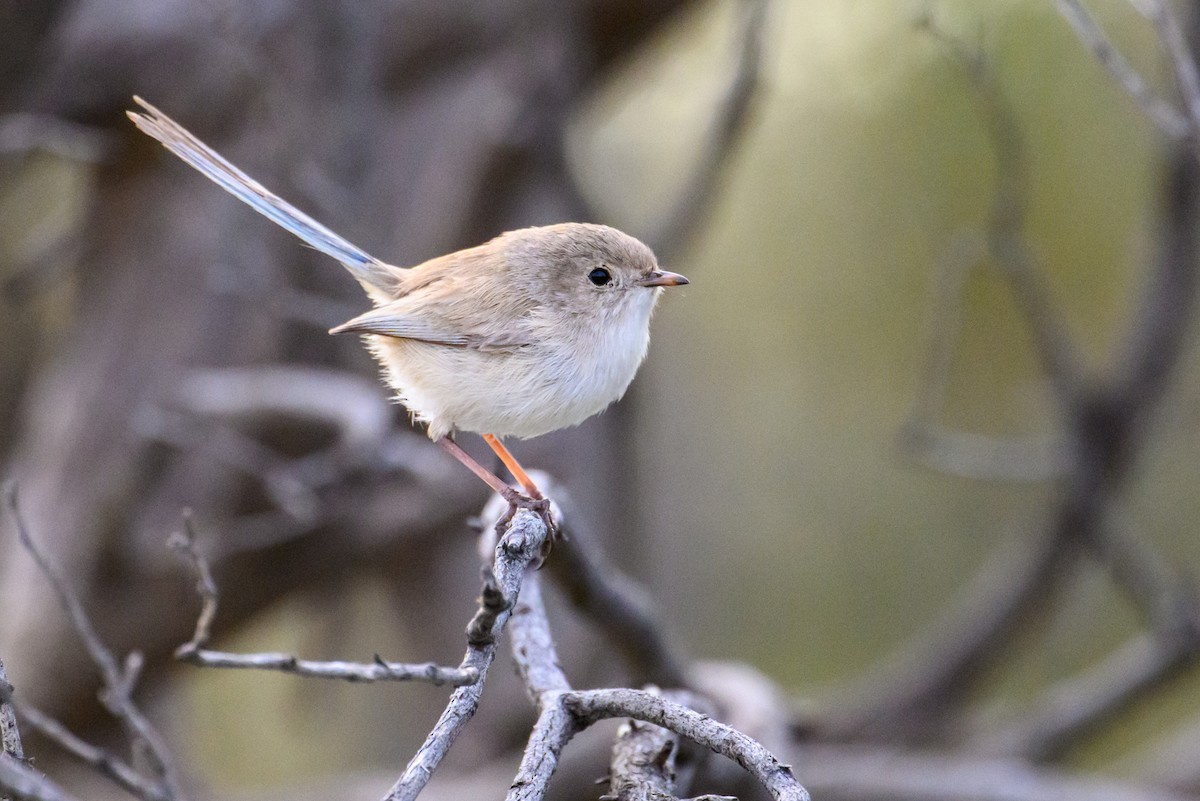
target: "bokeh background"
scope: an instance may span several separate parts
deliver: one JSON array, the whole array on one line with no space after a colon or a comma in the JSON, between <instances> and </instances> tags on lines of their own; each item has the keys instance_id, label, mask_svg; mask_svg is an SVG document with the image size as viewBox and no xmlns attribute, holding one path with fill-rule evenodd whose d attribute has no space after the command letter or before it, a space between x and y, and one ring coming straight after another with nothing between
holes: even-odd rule
<instances>
[{"instance_id":1,"label":"bokeh background","mask_svg":"<svg viewBox=\"0 0 1200 801\"><path fill-rule=\"evenodd\" d=\"M977 756L1005 753L1002 735L1062 697L1053 691L1175 622L1163 668L1031 760L1053 769L1199 793L1200 629L1186 577L1200 565L1196 339L1186 279L1169 309L1153 305L1172 167L1170 140L1112 79L1048 0L791 0L769 4L754 91L686 224L664 227L714 146L714 127L743 61L748 2L675 0L350 3L80 1L0 6L10 44L0 63L0 455L34 532L64 566L115 649L147 652L144 698L178 746L187 774L213 797L263 797L274 788L397 774L445 702L438 688L331 686L271 675L220 674L172 664L170 650L188 638L197 606L189 577L163 545L189 507L222 587L221 645L235 651L290 650L314 658L456 661L478 583L469 518L485 493L391 409L359 344L323 332L367 305L348 276L178 163L123 119L133 94L143 95L269 186L382 259L408 265L519 226L587 217L644 237L692 284L663 298L647 363L624 401L581 427L512 446L519 459L553 473L571 499L578 526L651 593L676 642L695 659L747 662L780 686L794 743L859 741ZM950 688L885 724L852 711L904 681L885 679L896 655L985 629L989 591L1055 537L1081 472L1078 420L1048 373L1039 324L1064 335L1081 396L1120 380L1157 314L1182 319L1183 335L1163 346L1169 383L1150 389L1122 442L1120 464L1094 497L1102 519L1037 573L1037 588ZM0 527L0 657L19 693L103 742L112 734L94 698L97 679L7 520ZM446 770L466 774L511 764L532 719L517 684L500 675ZM1173 102L1174 76L1154 25L1124 0L1087 4L1130 66ZM581 686L635 681L604 641L556 600L568 669ZM1119 531L1140 557L1088 542L1092 531ZM39 753L45 764L102 798L88 776ZM1127 564L1154 564L1152 588L1121 574ZM997 212L1023 211L998 236ZM1020 271L997 245L1019 243ZM1033 308L1019 276L1033 276Z\"/></svg>"}]
</instances>

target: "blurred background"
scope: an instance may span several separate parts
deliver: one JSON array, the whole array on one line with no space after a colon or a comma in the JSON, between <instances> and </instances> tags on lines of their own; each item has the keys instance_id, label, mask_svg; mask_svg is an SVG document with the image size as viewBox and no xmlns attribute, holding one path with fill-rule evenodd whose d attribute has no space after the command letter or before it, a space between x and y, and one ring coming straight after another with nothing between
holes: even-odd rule
<instances>
[{"instance_id":1,"label":"blurred background","mask_svg":"<svg viewBox=\"0 0 1200 801\"><path fill-rule=\"evenodd\" d=\"M274 1L53 0L0 5L0 290L0 474L16 482L29 528L63 567L117 653L140 648L148 658L141 693L204 798L263 798L293 786L386 789L436 719L447 691L425 686L345 686L176 665L170 652L190 636L198 606L191 577L164 545L189 507L221 588L220 647L334 659L457 662L479 584L470 519L486 500L482 485L407 425L358 342L324 332L368 305L349 276L188 169L125 120L135 93L154 103L268 186L381 259L407 266L512 229L572 219L605 222L647 240L691 285L662 299L649 357L626 399L578 428L510 446L523 463L550 471L571 501L570 523L649 590L677 646L692 659L744 662L778 685L786 744L828 797L883 797L821 775L820 746L853 743L973 760L1004 756L1070 777L1098 774L1154 792L1200 793L1200 614L1188 576L1200 566L1199 367L1194 314L1195 156L1116 83L1050 0L789 0L760 5L732 0ZM97 676L7 519L0 523L0 658L19 694L100 743L114 736L96 697ZM496 771L499 796L534 717L508 669L496 670L478 717L446 763L449 776ZM1130 70L1176 109L1176 72L1154 19L1126 0L1096 0L1087 6ZM555 596L552 610L568 672L579 687L640 683L600 636ZM85 798L111 797L43 745L26 749ZM1177 15L1189 37L1196 9L1180 4ZM478 437L459 441L482 459Z\"/></svg>"}]
</instances>

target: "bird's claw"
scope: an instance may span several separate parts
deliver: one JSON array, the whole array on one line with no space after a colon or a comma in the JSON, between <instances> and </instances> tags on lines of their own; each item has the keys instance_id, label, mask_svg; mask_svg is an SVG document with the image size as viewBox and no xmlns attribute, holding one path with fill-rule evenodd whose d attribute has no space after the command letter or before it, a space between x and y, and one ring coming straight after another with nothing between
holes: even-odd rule
<instances>
[{"instance_id":1,"label":"bird's claw","mask_svg":"<svg viewBox=\"0 0 1200 801\"><path fill-rule=\"evenodd\" d=\"M506 514L497 522L497 532L501 533L518 509L526 509L536 514L546 527L548 533L547 542L543 559L547 555L553 542L565 538L554 520L551 507L551 501L547 498L533 498L510 487L500 495L510 505Z\"/></svg>"}]
</instances>

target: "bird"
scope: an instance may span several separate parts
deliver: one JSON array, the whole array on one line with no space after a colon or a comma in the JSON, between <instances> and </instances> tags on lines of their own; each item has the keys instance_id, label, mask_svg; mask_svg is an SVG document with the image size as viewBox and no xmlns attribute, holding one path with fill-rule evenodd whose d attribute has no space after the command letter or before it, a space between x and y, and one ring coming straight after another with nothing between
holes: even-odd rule
<instances>
[{"instance_id":1,"label":"bird","mask_svg":"<svg viewBox=\"0 0 1200 801\"><path fill-rule=\"evenodd\" d=\"M304 242L340 262L361 285L374 307L329 331L359 334L380 366L385 382L417 421L425 423L428 436L515 507L548 510L548 500L503 443L504 438L526 439L582 423L623 396L648 352L650 318L664 289L690 283L683 275L661 269L652 250L636 238L606 225L570 222L511 230L484 243L404 268L382 262L266 189L153 105L135 95L140 111L126 111L133 124L196 170ZM520 485L521 493L465 452L453 438L460 431L479 433Z\"/></svg>"}]
</instances>

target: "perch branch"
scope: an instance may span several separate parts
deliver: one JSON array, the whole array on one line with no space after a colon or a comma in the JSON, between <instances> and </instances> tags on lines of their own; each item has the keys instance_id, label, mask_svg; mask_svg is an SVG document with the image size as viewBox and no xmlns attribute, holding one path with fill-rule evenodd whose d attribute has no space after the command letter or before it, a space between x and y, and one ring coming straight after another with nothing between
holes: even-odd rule
<instances>
[{"instance_id":1,"label":"perch branch","mask_svg":"<svg viewBox=\"0 0 1200 801\"><path fill-rule=\"evenodd\" d=\"M807 801L808 795L785 766L780 765L760 743L700 712L664 697L660 692L623 689L573 691L559 668L536 575L527 581L511 622L514 661L540 714L507 797L509 801L542 801L564 748L577 733L603 718L626 717L649 723L686 738L717 753L731 757L779 799ZM624 773L617 780L623 790L642 785L637 776L622 784ZM664 734L663 744L673 741L670 734Z\"/></svg>"},{"instance_id":2,"label":"perch branch","mask_svg":"<svg viewBox=\"0 0 1200 801\"><path fill-rule=\"evenodd\" d=\"M568 743L582 728L576 718L561 702L565 694L561 691L550 691L539 696L538 702L541 710L529 737L519 768L506 797L506 801L541 801L545 798L550 781L558 765L562 753Z\"/></svg>"},{"instance_id":3,"label":"perch branch","mask_svg":"<svg viewBox=\"0 0 1200 801\"><path fill-rule=\"evenodd\" d=\"M512 613L513 617L510 628L512 653L518 673L532 701L537 705L544 693L569 690L570 685L558 662L558 657L542 599L540 576L533 574L527 577L521 591L521 596Z\"/></svg>"},{"instance_id":4,"label":"perch branch","mask_svg":"<svg viewBox=\"0 0 1200 801\"><path fill-rule=\"evenodd\" d=\"M0 753L7 754L18 760L24 760L23 749L13 707L11 702L14 690L13 686L8 682L2 660L0 660Z\"/></svg>"},{"instance_id":5,"label":"perch branch","mask_svg":"<svg viewBox=\"0 0 1200 801\"><path fill-rule=\"evenodd\" d=\"M513 659L531 700L540 713L528 740L517 774L510 786L507 801L539 801L544 797L564 748L581 728L559 701L563 693L571 690L569 682L560 667L541 593L540 576L532 575L527 578L518 604L514 609L511 630Z\"/></svg>"},{"instance_id":6,"label":"perch branch","mask_svg":"<svg viewBox=\"0 0 1200 801\"><path fill-rule=\"evenodd\" d=\"M539 562L550 533L540 516L522 508L513 516L495 548L492 567L487 570L479 608L468 627L468 648L460 669L474 669L480 678L472 685L457 688L435 726L386 797L387 801L413 801L426 785L460 732L476 711L488 671L496 655L496 640L503 631L511 609L519 594L523 576L529 567Z\"/></svg>"},{"instance_id":7,"label":"perch branch","mask_svg":"<svg viewBox=\"0 0 1200 801\"><path fill-rule=\"evenodd\" d=\"M14 710L11 701L14 689L7 679L2 660L0 660L0 758L11 758L20 762L24 761L23 750ZM13 797L5 793L0 793L0 801L13 801Z\"/></svg>"},{"instance_id":8,"label":"perch branch","mask_svg":"<svg viewBox=\"0 0 1200 801\"><path fill-rule=\"evenodd\" d=\"M545 569L573 607L605 634L633 670L636 682L668 687L684 687L687 660L668 635L666 626L658 614L655 603L643 587L609 562L595 545L594 539L585 528L560 521L565 535L555 545L554 558L546 561ZM536 470L531 476L553 501L558 516L564 521L578 520L567 492L550 475ZM503 513L507 505L501 498L493 496L481 516L482 520L494 519ZM481 546L489 551L495 543L486 537L481 537Z\"/></svg>"}]
</instances>

